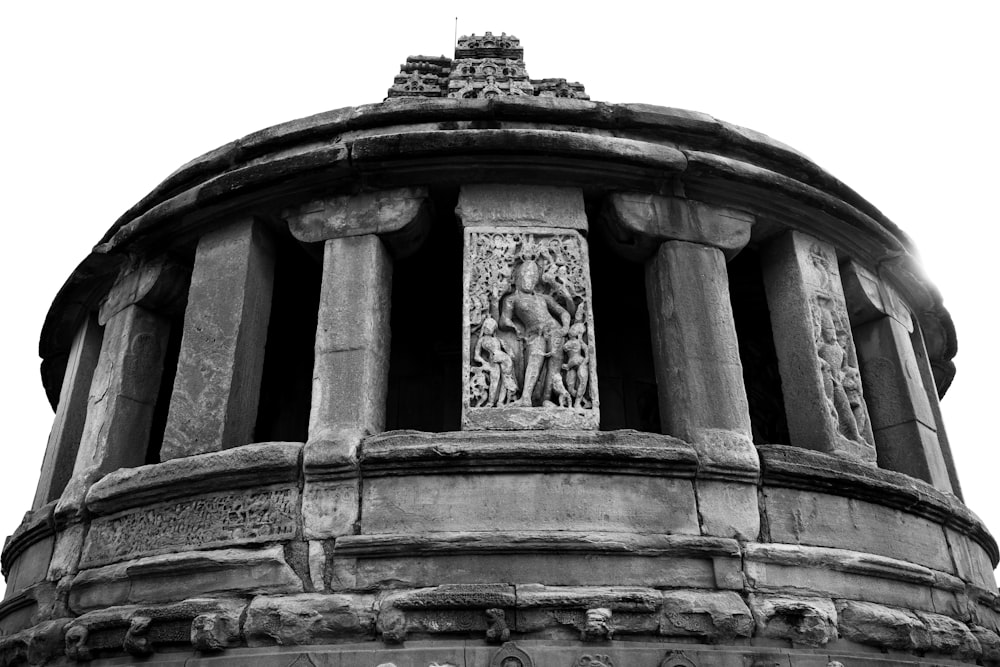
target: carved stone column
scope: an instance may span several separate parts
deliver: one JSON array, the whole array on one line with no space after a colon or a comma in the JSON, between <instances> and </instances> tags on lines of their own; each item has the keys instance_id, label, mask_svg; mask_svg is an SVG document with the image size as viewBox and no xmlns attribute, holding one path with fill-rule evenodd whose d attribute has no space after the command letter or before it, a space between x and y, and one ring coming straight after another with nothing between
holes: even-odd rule
<instances>
[{"instance_id":1,"label":"carved stone column","mask_svg":"<svg viewBox=\"0 0 1000 667\"><path fill-rule=\"evenodd\" d=\"M258 403L274 276L274 253L272 244L261 222L249 218L227 225L202 237L198 243L185 317L180 353L160 457L162 461L244 445L252 441Z\"/></svg>"},{"instance_id":2,"label":"carved stone column","mask_svg":"<svg viewBox=\"0 0 1000 667\"><path fill-rule=\"evenodd\" d=\"M102 338L102 331L94 314L86 318L80 327L70 349L53 425L49 437L32 508L36 509L58 498L72 474L87 413L88 397L94 371L98 361Z\"/></svg>"},{"instance_id":3,"label":"carved stone column","mask_svg":"<svg viewBox=\"0 0 1000 667\"><path fill-rule=\"evenodd\" d=\"M142 465L145 461L153 413L158 396L165 352L170 332L170 319L159 313L183 300L188 278L186 270L163 261L140 265L124 271L110 291L99 313L99 322L105 326L99 358L90 387L86 417L72 476L61 497L56 510L57 520L70 518L78 513L90 484L101 476L118 468Z\"/></svg>"},{"instance_id":4,"label":"carved stone column","mask_svg":"<svg viewBox=\"0 0 1000 667\"><path fill-rule=\"evenodd\" d=\"M753 442L747 398L730 298L726 262L746 245L754 218L744 212L715 207L685 199L637 193L616 193L607 200L604 211L617 235L636 239L632 247L647 246L653 254L646 261L646 286L662 431L691 443L698 452L700 473L696 486L703 534L756 540L760 529L756 484L759 463Z\"/></svg>"},{"instance_id":5,"label":"carved stone column","mask_svg":"<svg viewBox=\"0 0 1000 667\"><path fill-rule=\"evenodd\" d=\"M935 419L921 375L911 338L913 324L910 312L893 289L876 275L852 261L847 261L840 267L874 435L879 466L922 479L945 491L953 491L939 442Z\"/></svg>"},{"instance_id":6,"label":"carved stone column","mask_svg":"<svg viewBox=\"0 0 1000 667\"><path fill-rule=\"evenodd\" d=\"M322 283L316 335L310 419L305 459L304 515L308 517L304 528L307 539L318 540L351 533L358 516L357 448L365 436L384 430L390 348L390 316L392 261L387 245L398 244L400 254L409 250L430 220L425 190L400 189L318 200L283 213L295 238L303 242L324 242ZM311 554L320 559L322 550L319 542L310 544Z\"/></svg>"},{"instance_id":7,"label":"carved stone column","mask_svg":"<svg viewBox=\"0 0 1000 667\"><path fill-rule=\"evenodd\" d=\"M574 188L503 185L471 185L461 188L457 213L465 228L462 429L597 429L599 425L599 398L588 251L582 232L588 228L581 190Z\"/></svg>"},{"instance_id":8,"label":"carved stone column","mask_svg":"<svg viewBox=\"0 0 1000 667\"><path fill-rule=\"evenodd\" d=\"M789 231L769 243L763 254L763 273L780 373L791 445L840 455L871 463L876 461L875 446L835 251L831 245L798 231Z\"/></svg>"},{"instance_id":9,"label":"carved stone column","mask_svg":"<svg viewBox=\"0 0 1000 667\"><path fill-rule=\"evenodd\" d=\"M736 462L756 468L758 463L752 442L750 418L729 294L726 262L748 242L753 216L680 198L634 193L616 193L610 197L605 210L614 225L656 246L646 264L646 284L662 425L665 433L697 445L708 461Z\"/></svg>"}]
</instances>

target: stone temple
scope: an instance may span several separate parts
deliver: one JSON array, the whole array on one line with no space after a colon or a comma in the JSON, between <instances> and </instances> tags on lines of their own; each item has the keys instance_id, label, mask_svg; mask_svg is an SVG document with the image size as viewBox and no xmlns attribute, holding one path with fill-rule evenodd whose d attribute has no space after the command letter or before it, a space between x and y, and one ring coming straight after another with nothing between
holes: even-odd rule
<instances>
[{"instance_id":1,"label":"stone temple","mask_svg":"<svg viewBox=\"0 0 1000 667\"><path fill-rule=\"evenodd\" d=\"M488 34L460 38L454 57L409 57L382 103L327 112L253 133L185 164L117 221L57 294L41 334L42 378L56 415L33 505L2 551L8 593L0 606L1 664L312 665L347 667L751 667L1000 664L1000 600L993 574L998 545L963 501L937 403L954 374L955 331L937 291L924 277L905 234L864 199L789 146L701 113L646 105L593 103L578 82L530 78L516 37Z\"/></svg>"}]
</instances>

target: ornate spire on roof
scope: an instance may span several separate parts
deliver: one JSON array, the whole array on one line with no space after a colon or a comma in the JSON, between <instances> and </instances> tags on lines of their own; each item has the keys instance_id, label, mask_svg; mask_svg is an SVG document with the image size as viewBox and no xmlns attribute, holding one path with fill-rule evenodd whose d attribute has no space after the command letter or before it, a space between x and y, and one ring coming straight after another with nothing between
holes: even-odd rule
<instances>
[{"instance_id":1,"label":"ornate spire on roof","mask_svg":"<svg viewBox=\"0 0 1000 667\"><path fill-rule=\"evenodd\" d=\"M454 60L444 57L411 56L407 58L388 93L388 97L410 96L490 99L505 96L535 96L589 99L582 84L556 78L533 80L529 78L523 58L523 49L515 36L502 33L498 37L487 31L483 36L476 35L462 36L457 42Z\"/></svg>"}]
</instances>

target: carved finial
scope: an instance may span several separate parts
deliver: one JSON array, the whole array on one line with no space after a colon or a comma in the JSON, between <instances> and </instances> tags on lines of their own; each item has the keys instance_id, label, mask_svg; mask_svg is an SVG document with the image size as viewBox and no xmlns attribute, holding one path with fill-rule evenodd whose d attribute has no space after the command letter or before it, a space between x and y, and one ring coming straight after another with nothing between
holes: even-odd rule
<instances>
[{"instance_id":1,"label":"carved finial","mask_svg":"<svg viewBox=\"0 0 1000 667\"><path fill-rule=\"evenodd\" d=\"M130 626L124 638L122 646L125 651L134 656L139 657L151 655L154 651L151 639L147 636L152 620L151 618L143 616L135 616L131 618Z\"/></svg>"},{"instance_id":2,"label":"carved finial","mask_svg":"<svg viewBox=\"0 0 1000 667\"><path fill-rule=\"evenodd\" d=\"M82 625L72 625L66 632L64 640L65 644L65 655L71 660L78 661L88 661L92 659L92 654L90 650L86 645L89 637L89 631L87 627Z\"/></svg>"},{"instance_id":3,"label":"carved finial","mask_svg":"<svg viewBox=\"0 0 1000 667\"><path fill-rule=\"evenodd\" d=\"M505 613L502 609L496 608L487 609L485 613L487 620L486 641L492 643L502 643L508 641L510 637L510 632L505 619Z\"/></svg>"},{"instance_id":4,"label":"carved finial","mask_svg":"<svg viewBox=\"0 0 1000 667\"><path fill-rule=\"evenodd\" d=\"M587 610L586 615L585 627L581 632L580 637L582 641L598 641L611 640L613 637L613 630L611 626L612 613L610 609L606 608L593 608Z\"/></svg>"}]
</instances>

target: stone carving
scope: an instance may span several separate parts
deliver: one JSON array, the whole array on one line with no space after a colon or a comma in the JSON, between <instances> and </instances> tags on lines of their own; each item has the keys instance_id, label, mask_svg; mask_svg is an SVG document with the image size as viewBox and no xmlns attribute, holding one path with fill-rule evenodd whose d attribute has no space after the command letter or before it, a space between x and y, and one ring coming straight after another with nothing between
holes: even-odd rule
<instances>
[{"instance_id":1,"label":"stone carving","mask_svg":"<svg viewBox=\"0 0 1000 667\"><path fill-rule=\"evenodd\" d=\"M813 317L815 330L817 354L819 358L825 393L831 416L841 435L854 442L863 443L869 441L865 434L870 431L867 408L862 392L861 380L856 357L850 344L849 325L846 314L840 309L835 308L828 297L818 294L813 302Z\"/></svg>"},{"instance_id":2,"label":"stone carving","mask_svg":"<svg viewBox=\"0 0 1000 667\"><path fill-rule=\"evenodd\" d=\"M154 651L152 642L148 635L152 619L145 616L135 616L130 619L130 625L123 640L122 647L126 652L134 656L139 657L151 655Z\"/></svg>"},{"instance_id":3,"label":"stone carving","mask_svg":"<svg viewBox=\"0 0 1000 667\"><path fill-rule=\"evenodd\" d=\"M505 612L501 609L496 608L486 609L487 627L486 636L487 642L494 643L502 643L508 641L510 637L510 631L506 623Z\"/></svg>"},{"instance_id":4,"label":"stone carving","mask_svg":"<svg viewBox=\"0 0 1000 667\"><path fill-rule=\"evenodd\" d=\"M401 614L397 615L391 615L386 618L382 624L381 635L383 642L390 644L401 644L405 641L407 632L407 623L404 615Z\"/></svg>"},{"instance_id":5,"label":"stone carving","mask_svg":"<svg viewBox=\"0 0 1000 667\"><path fill-rule=\"evenodd\" d=\"M534 662L526 652L521 649L513 642L505 642L490 660L489 667L534 667Z\"/></svg>"},{"instance_id":6,"label":"stone carving","mask_svg":"<svg viewBox=\"0 0 1000 667\"><path fill-rule=\"evenodd\" d=\"M89 637L89 631L87 627L82 625L72 625L66 632L64 640L65 646L65 653L68 659L79 662L84 661L89 661L93 657L91 651L87 646L87 642Z\"/></svg>"},{"instance_id":7,"label":"stone carving","mask_svg":"<svg viewBox=\"0 0 1000 667\"><path fill-rule=\"evenodd\" d=\"M296 489L285 488L235 494L220 494L158 507L148 508L93 522L85 546L82 565L89 567L186 547L210 547L236 543L270 542L293 538L297 532L298 493Z\"/></svg>"},{"instance_id":8,"label":"stone carving","mask_svg":"<svg viewBox=\"0 0 1000 667\"><path fill-rule=\"evenodd\" d=\"M581 641L603 641L612 639L614 632L611 626L612 613L610 609L601 607L603 608L593 608L587 610L585 624L580 636Z\"/></svg>"},{"instance_id":9,"label":"stone carving","mask_svg":"<svg viewBox=\"0 0 1000 667\"><path fill-rule=\"evenodd\" d=\"M616 667L609 656L599 654L589 655L590 654L581 656L575 664L575 667Z\"/></svg>"},{"instance_id":10,"label":"stone carving","mask_svg":"<svg viewBox=\"0 0 1000 667\"><path fill-rule=\"evenodd\" d=\"M659 667L696 667L696 664L682 652L677 651L675 652L669 652L660 663Z\"/></svg>"},{"instance_id":11,"label":"stone carving","mask_svg":"<svg viewBox=\"0 0 1000 667\"><path fill-rule=\"evenodd\" d=\"M468 428L596 428L598 421L593 325L590 313L590 285L585 243L578 233L528 228L495 228L488 231L468 230L466 266L466 334L469 345L465 371L464 425Z\"/></svg>"},{"instance_id":12,"label":"stone carving","mask_svg":"<svg viewBox=\"0 0 1000 667\"><path fill-rule=\"evenodd\" d=\"M191 642L196 650L204 652L220 651L235 643L238 636L238 619L222 613L204 613L197 616L192 620L191 631ZM233 621L237 622L235 628Z\"/></svg>"}]
</instances>

